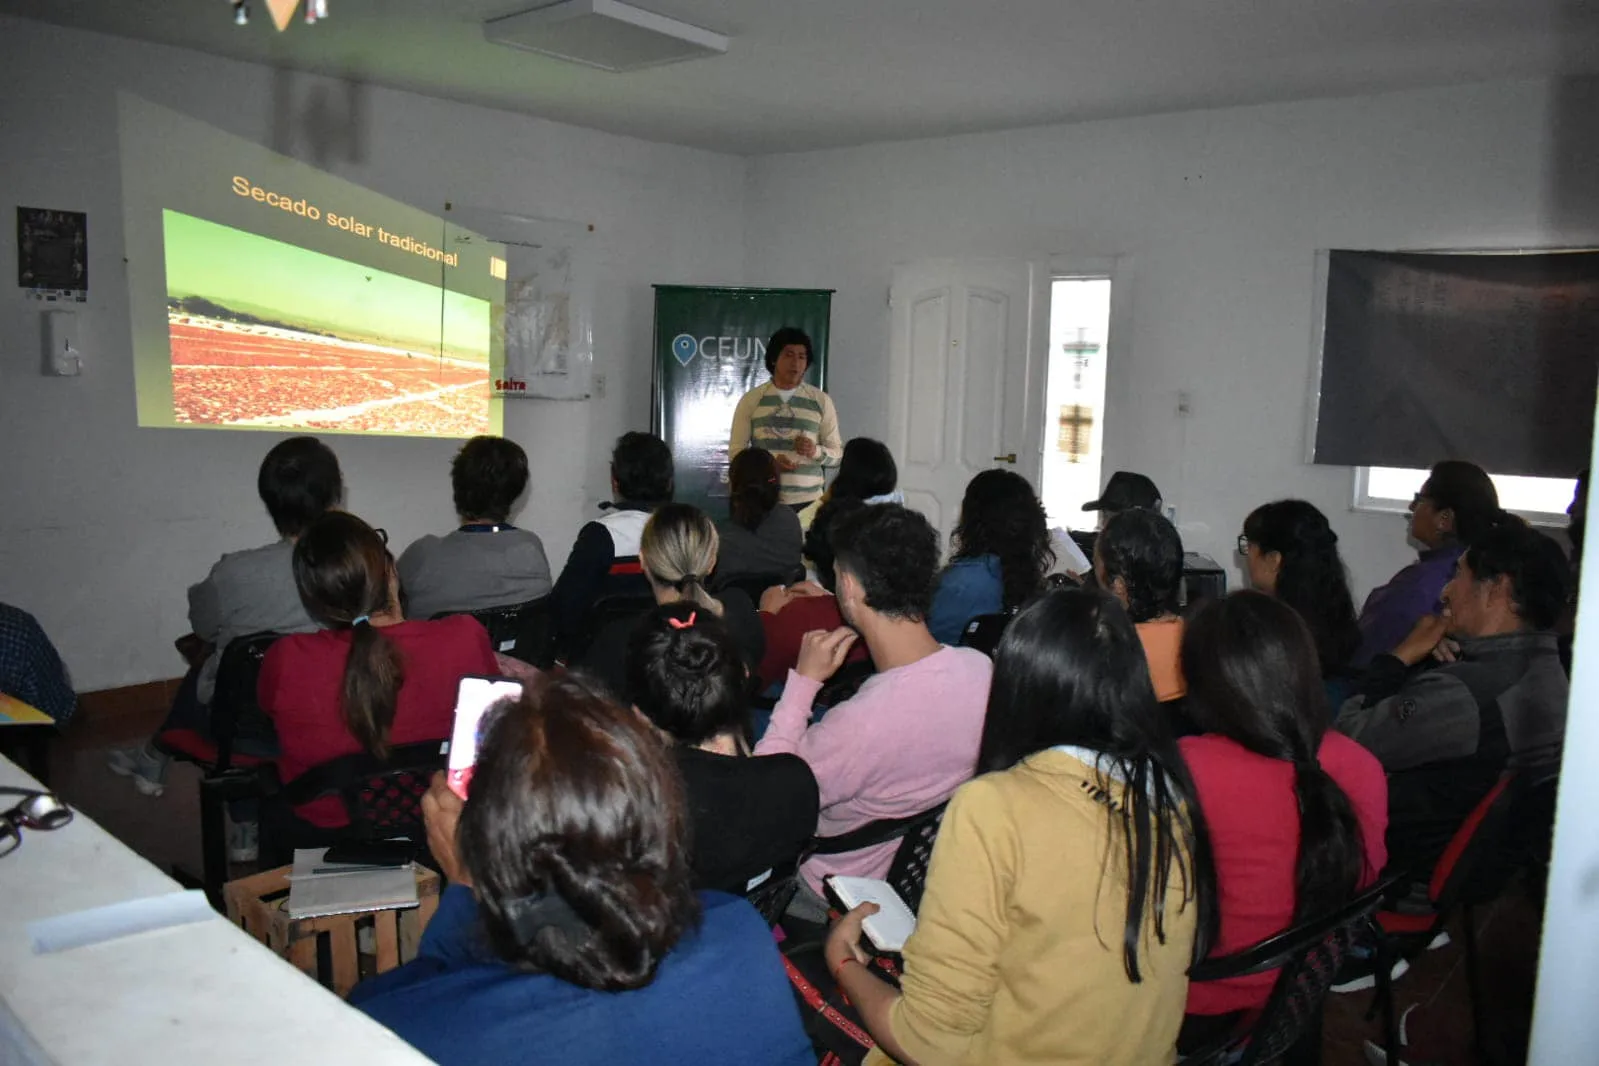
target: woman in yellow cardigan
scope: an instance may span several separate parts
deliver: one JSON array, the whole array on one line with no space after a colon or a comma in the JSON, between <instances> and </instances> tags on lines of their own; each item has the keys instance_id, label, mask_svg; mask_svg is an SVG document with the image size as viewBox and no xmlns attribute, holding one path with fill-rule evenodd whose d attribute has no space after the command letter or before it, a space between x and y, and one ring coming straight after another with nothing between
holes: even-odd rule
<instances>
[{"instance_id":1,"label":"woman in yellow cardigan","mask_svg":"<svg viewBox=\"0 0 1599 1066\"><path fill-rule=\"evenodd\" d=\"M1000 642L978 765L980 776L955 792L934 849L916 931L905 946L902 992L873 975L860 944L861 921L876 909L869 903L852 911L836 925L827 942L827 963L880 1046L869 1061L915 1064L1043 1063L1141 1066L1175 1061L1192 959L1202 957L1215 912L1203 831L1191 814L1192 783L1155 700L1140 641L1121 606L1106 593L1073 589L1048 593L1017 616Z\"/></svg>"}]
</instances>

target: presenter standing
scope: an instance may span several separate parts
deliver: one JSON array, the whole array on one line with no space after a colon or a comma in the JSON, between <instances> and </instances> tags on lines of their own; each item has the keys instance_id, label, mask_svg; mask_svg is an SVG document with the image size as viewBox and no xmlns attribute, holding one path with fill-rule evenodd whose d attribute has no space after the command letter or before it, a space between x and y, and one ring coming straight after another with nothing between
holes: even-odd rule
<instances>
[{"instance_id":1,"label":"presenter standing","mask_svg":"<svg viewBox=\"0 0 1599 1066\"><path fill-rule=\"evenodd\" d=\"M812 356L812 340L800 328L784 327L775 332L766 348L765 362L772 379L745 394L736 407L730 434L729 457L752 445L772 452L780 474L780 500L798 510L823 495L824 468L838 466L843 451L834 404L824 391L803 381Z\"/></svg>"}]
</instances>

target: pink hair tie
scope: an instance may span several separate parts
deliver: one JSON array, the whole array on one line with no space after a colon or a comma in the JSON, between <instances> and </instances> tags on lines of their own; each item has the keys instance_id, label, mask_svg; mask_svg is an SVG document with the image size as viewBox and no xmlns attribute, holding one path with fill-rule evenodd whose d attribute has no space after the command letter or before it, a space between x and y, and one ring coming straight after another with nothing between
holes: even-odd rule
<instances>
[{"instance_id":1,"label":"pink hair tie","mask_svg":"<svg viewBox=\"0 0 1599 1066\"><path fill-rule=\"evenodd\" d=\"M674 617L670 617L666 620L674 629L681 630L689 628L693 626L697 617L697 611L692 611L686 620L681 620Z\"/></svg>"}]
</instances>

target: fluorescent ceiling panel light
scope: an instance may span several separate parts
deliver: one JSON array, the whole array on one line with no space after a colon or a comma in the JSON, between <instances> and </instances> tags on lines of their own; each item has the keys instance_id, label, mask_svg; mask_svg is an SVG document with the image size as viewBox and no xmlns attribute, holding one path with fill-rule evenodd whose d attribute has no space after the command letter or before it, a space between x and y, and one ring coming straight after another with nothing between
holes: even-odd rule
<instances>
[{"instance_id":1,"label":"fluorescent ceiling panel light","mask_svg":"<svg viewBox=\"0 0 1599 1066\"><path fill-rule=\"evenodd\" d=\"M726 53L730 38L614 0L562 0L528 11L488 20L484 24L485 37L493 42L613 72L627 72L680 61Z\"/></svg>"}]
</instances>

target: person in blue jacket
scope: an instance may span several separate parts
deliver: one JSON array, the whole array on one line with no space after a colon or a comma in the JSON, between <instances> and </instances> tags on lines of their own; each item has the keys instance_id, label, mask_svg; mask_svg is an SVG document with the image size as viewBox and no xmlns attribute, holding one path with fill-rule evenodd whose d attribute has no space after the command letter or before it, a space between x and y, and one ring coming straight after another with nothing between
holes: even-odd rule
<instances>
[{"instance_id":1,"label":"person in blue jacket","mask_svg":"<svg viewBox=\"0 0 1599 1066\"><path fill-rule=\"evenodd\" d=\"M442 1066L546 1063L567 1066L671 1063L812 1065L815 1060L770 931L755 909L741 897L691 890L686 804L667 743L640 715L606 701L573 679L547 682L494 712L464 805L438 775L423 802L430 847L449 880L414 961L356 986L349 1001Z\"/></svg>"},{"instance_id":2,"label":"person in blue jacket","mask_svg":"<svg viewBox=\"0 0 1599 1066\"><path fill-rule=\"evenodd\" d=\"M1054 560L1045 510L1027 480L1010 470L994 469L981 472L969 482L963 498L958 526L952 537L951 563L942 571L927 622L931 634L943 644L958 645L966 625L975 617L1017 609L1039 590Z\"/></svg>"}]
</instances>

